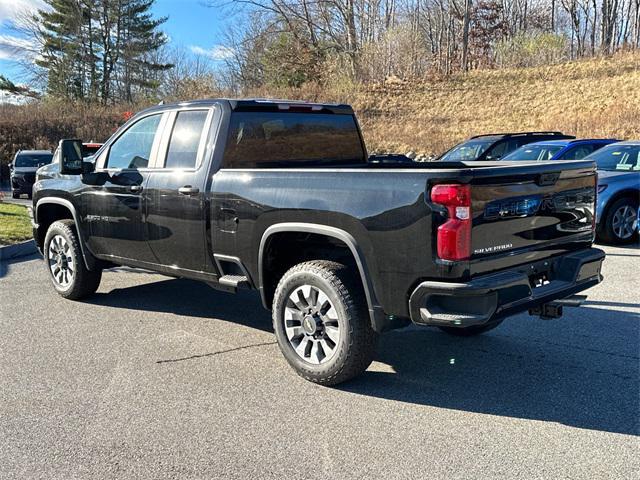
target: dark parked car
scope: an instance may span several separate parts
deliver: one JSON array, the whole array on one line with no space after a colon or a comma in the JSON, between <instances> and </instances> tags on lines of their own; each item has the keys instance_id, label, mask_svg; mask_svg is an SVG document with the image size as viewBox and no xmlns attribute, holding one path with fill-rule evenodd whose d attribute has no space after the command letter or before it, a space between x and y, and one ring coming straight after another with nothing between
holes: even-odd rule
<instances>
[{"instance_id":1,"label":"dark parked car","mask_svg":"<svg viewBox=\"0 0 640 480\"><path fill-rule=\"evenodd\" d=\"M596 171L591 162L539 162L534 165L500 162L370 163L353 110L349 106L243 100L208 100L153 107L134 116L107 141L91 162L82 161L79 141L61 141L61 161L39 170L33 198L34 237L43 254L54 289L64 298L79 299L97 291L103 269L118 265L147 268L173 277L195 278L226 292L248 287L260 293L264 307L271 310L275 336L286 360L304 379L328 385L337 384L363 372L372 360L379 333L409 324L437 327L455 336L476 335L496 327L506 317L524 311L549 319L560 316L562 306L579 302L571 296L600 282L603 251L593 248Z\"/></svg>"},{"instance_id":2,"label":"dark parked car","mask_svg":"<svg viewBox=\"0 0 640 480\"><path fill-rule=\"evenodd\" d=\"M16 153L12 163L9 164L12 193L13 198L19 198L22 194L26 194L30 199L32 195L32 187L35 181L35 176L36 172L40 167L51 163L53 155L50 151L40 150L21 150Z\"/></svg>"},{"instance_id":3,"label":"dark parked car","mask_svg":"<svg viewBox=\"0 0 640 480\"><path fill-rule=\"evenodd\" d=\"M103 144L102 143L92 142L86 142L82 144L82 154L83 158L85 158L93 156L101 148Z\"/></svg>"},{"instance_id":4,"label":"dark parked car","mask_svg":"<svg viewBox=\"0 0 640 480\"><path fill-rule=\"evenodd\" d=\"M609 243L626 243L638 241L639 231L638 217L640 198L640 141L628 141L613 144L599 150L585 159L596 162L598 175L597 220L597 233L599 238Z\"/></svg>"},{"instance_id":5,"label":"dark parked car","mask_svg":"<svg viewBox=\"0 0 640 480\"><path fill-rule=\"evenodd\" d=\"M619 140L611 139L580 139L578 140L551 140L532 143L521 147L501 159L508 161L535 161L558 160L579 160L583 159L595 151L607 145L617 142Z\"/></svg>"},{"instance_id":6,"label":"dark parked car","mask_svg":"<svg viewBox=\"0 0 640 480\"><path fill-rule=\"evenodd\" d=\"M566 135L559 132L522 132L520 133L509 133L487 134L475 136L455 146L440 156L437 160L442 161L473 161L498 160L522 146L528 144L545 140L574 139L574 136Z\"/></svg>"}]
</instances>

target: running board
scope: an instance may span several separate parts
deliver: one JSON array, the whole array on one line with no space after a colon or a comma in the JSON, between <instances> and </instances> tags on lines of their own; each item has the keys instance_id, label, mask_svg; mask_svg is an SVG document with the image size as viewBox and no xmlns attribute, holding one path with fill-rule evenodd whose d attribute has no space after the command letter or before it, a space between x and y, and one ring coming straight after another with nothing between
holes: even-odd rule
<instances>
[{"instance_id":1,"label":"running board","mask_svg":"<svg viewBox=\"0 0 640 480\"><path fill-rule=\"evenodd\" d=\"M224 286L233 288L238 289L243 288L250 289L250 283L246 276L240 275L234 275L228 274L223 276L219 278L219 283Z\"/></svg>"}]
</instances>

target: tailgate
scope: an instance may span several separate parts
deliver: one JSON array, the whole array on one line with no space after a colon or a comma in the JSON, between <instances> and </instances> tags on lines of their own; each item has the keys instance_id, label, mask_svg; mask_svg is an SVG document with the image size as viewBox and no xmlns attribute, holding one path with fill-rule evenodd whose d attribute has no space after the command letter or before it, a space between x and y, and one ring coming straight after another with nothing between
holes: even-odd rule
<instances>
[{"instance_id":1,"label":"tailgate","mask_svg":"<svg viewBox=\"0 0 640 480\"><path fill-rule=\"evenodd\" d=\"M597 180L594 164L585 162L557 162L537 164L535 168L514 168L513 174L496 177L477 177L472 182L471 192L473 223L471 239L472 267L472 274L501 266L487 261L491 259L508 256L510 265L519 262L513 255L522 255L522 262L540 259L591 243L593 238L595 197Z\"/></svg>"}]
</instances>

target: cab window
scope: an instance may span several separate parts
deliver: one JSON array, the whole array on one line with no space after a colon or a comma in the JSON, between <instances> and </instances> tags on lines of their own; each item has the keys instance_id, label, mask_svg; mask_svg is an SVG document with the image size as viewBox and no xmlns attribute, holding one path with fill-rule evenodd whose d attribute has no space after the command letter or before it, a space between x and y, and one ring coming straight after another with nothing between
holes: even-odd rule
<instances>
[{"instance_id":1,"label":"cab window","mask_svg":"<svg viewBox=\"0 0 640 480\"><path fill-rule=\"evenodd\" d=\"M148 167L152 149L162 114L156 114L142 118L130 127L111 145L106 166L113 169L138 169Z\"/></svg>"},{"instance_id":2,"label":"cab window","mask_svg":"<svg viewBox=\"0 0 640 480\"><path fill-rule=\"evenodd\" d=\"M165 168L174 168L183 169L196 167L198 152L201 139L208 114L208 110L190 110L178 112L172 131L166 156Z\"/></svg>"}]
</instances>

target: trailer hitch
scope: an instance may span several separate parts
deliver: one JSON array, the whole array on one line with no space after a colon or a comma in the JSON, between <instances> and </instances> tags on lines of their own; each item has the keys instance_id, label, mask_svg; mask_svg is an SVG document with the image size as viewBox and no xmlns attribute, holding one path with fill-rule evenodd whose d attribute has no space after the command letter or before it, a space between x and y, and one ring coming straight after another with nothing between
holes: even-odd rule
<instances>
[{"instance_id":1,"label":"trailer hitch","mask_svg":"<svg viewBox=\"0 0 640 480\"><path fill-rule=\"evenodd\" d=\"M585 295L574 295L566 298L557 300L529 309L529 315L534 316L538 316L543 320L548 320L560 318L563 314L563 307L578 307L586 300L587 296Z\"/></svg>"}]
</instances>

